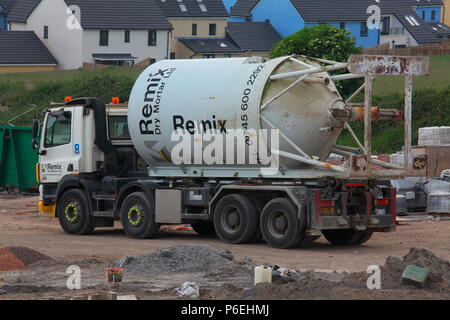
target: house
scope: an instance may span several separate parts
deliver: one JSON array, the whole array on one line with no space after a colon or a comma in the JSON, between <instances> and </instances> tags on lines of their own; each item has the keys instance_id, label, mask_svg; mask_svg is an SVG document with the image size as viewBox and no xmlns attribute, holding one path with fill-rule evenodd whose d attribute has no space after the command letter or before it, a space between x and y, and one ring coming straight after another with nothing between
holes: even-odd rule
<instances>
[{"instance_id":1,"label":"house","mask_svg":"<svg viewBox=\"0 0 450 320\"><path fill-rule=\"evenodd\" d=\"M443 12L442 17L443 15L443 21L445 24L450 25L450 0L444 0Z\"/></svg>"},{"instance_id":2,"label":"house","mask_svg":"<svg viewBox=\"0 0 450 320\"><path fill-rule=\"evenodd\" d=\"M239 54L240 50L237 48L225 38L225 29L227 25L228 13L222 1L223 0L156 0L164 14L173 27L171 38L171 59L185 59L203 57L227 57L231 55Z\"/></svg>"},{"instance_id":3,"label":"house","mask_svg":"<svg viewBox=\"0 0 450 320\"><path fill-rule=\"evenodd\" d=\"M377 45L379 42L380 33L378 29L369 29L367 26L367 21L370 15L366 10L372 1L366 0L360 1L346 0L251 0L239 0L232 8L230 12L230 21L244 21L263 22L268 21L282 37L288 36L306 27L311 27L318 24L328 24L347 29L356 40L358 46L369 47Z\"/></svg>"},{"instance_id":4,"label":"house","mask_svg":"<svg viewBox=\"0 0 450 320\"><path fill-rule=\"evenodd\" d=\"M268 53L282 38L269 22L229 22L226 31L228 37L233 40L242 51L252 55L261 56L267 56Z\"/></svg>"},{"instance_id":5,"label":"house","mask_svg":"<svg viewBox=\"0 0 450 320\"><path fill-rule=\"evenodd\" d=\"M417 14L422 20L426 22L437 23L442 22L443 5L444 5L442 0L410 0L412 6L415 10Z\"/></svg>"},{"instance_id":6,"label":"house","mask_svg":"<svg viewBox=\"0 0 450 320\"><path fill-rule=\"evenodd\" d=\"M0 33L0 74L5 73L43 71L51 71L56 69L58 65L58 62L36 35L33 31L8 31L2 30Z\"/></svg>"},{"instance_id":7,"label":"house","mask_svg":"<svg viewBox=\"0 0 450 320\"><path fill-rule=\"evenodd\" d=\"M17 1L18 0L0 0L0 30L7 30L7 16L14 6Z\"/></svg>"},{"instance_id":8,"label":"house","mask_svg":"<svg viewBox=\"0 0 450 320\"><path fill-rule=\"evenodd\" d=\"M11 30L21 30L34 31L58 61L61 69L77 69L86 64L131 65L138 63L147 63L168 58L170 51L170 33L172 27L155 1L161 0L130 0L126 1L118 0L19 0L9 14L7 19Z\"/></svg>"},{"instance_id":9,"label":"house","mask_svg":"<svg viewBox=\"0 0 450 320\"><path fill-rule=\"evenodd\" d=\"M443 2L436 0L431 0L427 1L421 0L401 0L393 1L381 0L379 4L382 16L380 44L388 43L390 48L400 48L412 46L434 44L440 42L432 26L423 19L422 16L429 17L430 21L432 17L431 12L441 12L436 9L435 5ZM433 4L433 7L423 7L421 3ZM428 9L424 11L418 9ZM419 12L420 16L417 14Z\"/></svg>"}]
</instances>

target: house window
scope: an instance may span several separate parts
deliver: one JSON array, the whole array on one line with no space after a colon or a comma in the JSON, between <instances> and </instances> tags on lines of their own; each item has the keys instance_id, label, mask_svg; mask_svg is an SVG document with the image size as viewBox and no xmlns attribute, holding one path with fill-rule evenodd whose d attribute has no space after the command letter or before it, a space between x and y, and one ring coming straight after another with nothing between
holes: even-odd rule
<instances>
[{"instance_id":1,"label":"house window","mask_svg":"<svg viewBox=\"0 0 450 320\"><path fill-rule=\"evenodd\" d=\"M361 22L361 26L360 35L362 37L367 37L368 35L368 30L367 23L365 22Z\"/></svg>"},{"instance_id":2,"label":"house window","mask_svg":"<svg viewBox=\"0 0 450 320\"><path fill-rule=\"evenodd\" d=\"M346 27L346 24L343 22L340 23L340 28L343 29L347 28Z\"/></svg>"},{"instance_id":3,"label":"house window","mask_svg":"<svg viewBox=\"0 0 450 320\"><path fill-rule=\"evenodd\" d=\"M175 52L171 52L170 55L170 59L172 60L176 59L176 53Z\"/></svg>"},{"instance_id":4,"label":"house window","mask_svg":"<svg viewBox=\"0 0 450 320\"><path fill-rule=\"evenodd\" d=\"M431 12L431 20L433 20L433 22L436 18L436 12L437 11L433 10Z\"/></svg>"},{"instance_id":5,"label":"house window","mask_svg":"<svg viewBox=\"0 0 450 320\"><path fill-rule=\"evenodd\" d=\"M231 58L231 54L224 54L224 58Z\"/></svg>"},{"instance_id":6,"label":"house window","mask_svg":"<svg viewBox=\"0 0 450 320\"><path fill-rule=\"evenodd\" d=\"M216 34L217 25L215 24L209 24L209 35L211 36L215 36Z\"/></svg>"},{"instance_id":7,"label":"house window","mask_svg":"<svg viewBox=\"0 0 450 320\"><path fill-rule=\"evenodd\" d=\"M205 59L214 59L215 57L215 55L213 54L204 54L203 57Z\"/></svg>"},{"instance_id":8,"label":"house window","mask_svg":"<svg viewBox=\"0 0 450 320\"><path fill-rule=\"evenodd\" d=\"M192 35L195 36L197 35L197 24L192 24Z\"/></svg>"},{"instance_id":9,"label":"house window","mask_svg":"<svg viewBox=\"0 0 450 320\"><path fill-rule=\"evenodd\" d=\"M157 42L157 34L155 30L149 30L148 35L148 46L156 46Z\"/></svg>"},{"instance_id":10,"label":"house window","mask_svg":"<svg viewBox=\"0 0 450 320\"><path fill-rule=\"evenodd\" d=\"M125 37L124 41L125 43L129 43L130 41L130 30L125 30Z\"/></svg>"},{"instance_id":11,"label":"house window","mask_svg":"<svg viewBox=\"0 0 450 320\"><path fill-rule=\"evenodd\" d=\"M100 30L100 46L108 46L109 44L109 31L107 30Z\"/></svg>"},{"instance_id":12,"label":"house window","mask_svg":"<svg viewBox=\"0 0 450 320\"><path fill-rule=\"evenodd\" d=\"M390 17L383 17L382 20L382 27L381 34L383 35L387 35L389 34L390 26Z\"/></svg>"},{"instance_id":13,"label":"house window","mask_svg":"<svg viewBox=\"0 0 450 320\"><path fill-rule=\"evenodd\" d=\"M425 16L426 12L424 11L422 11L422 19L425 20Z\"/></svg>"},{"instance_id":14,"label":"house window","mask_svg":"<svg viewBox=\"0 0 450 320\"><path fill-rule=\"evenodd\" d=\"M49 31L48 26L44 26L44 36L43 34L44 39L48 39L49 34L48 36L48 29Z\"/></svg>"}]
</instances>

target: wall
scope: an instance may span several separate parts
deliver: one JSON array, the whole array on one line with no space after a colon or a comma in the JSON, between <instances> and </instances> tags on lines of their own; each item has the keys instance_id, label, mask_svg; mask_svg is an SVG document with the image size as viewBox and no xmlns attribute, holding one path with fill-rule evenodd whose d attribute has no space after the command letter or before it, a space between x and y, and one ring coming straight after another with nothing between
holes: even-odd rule
<instances>
[{"instance_id":1,"label":"wall","mask_svg":"<svg viewBox=\"0 0 450 320\"><path fill-rule=\"evenodd\" d=\"M179 42L176 38L179 37L225 37L225 29L227 25L227 18L209 19L193 18L189 19L179 18L169 18L169 22L171 23L173 27L171 41L171 52L175 52L177 58L188 58L185 52L180 49L181 44ZM217 24L216 25L216 36L209 36L209 24L213 23ZM197 23L197 35L195 36L192 35L192 24Z\"/></svg>"},{"instance_id":2,"label":"wall","mask_svg":"<svg viewBox=\"0 0 450 320\"><path fill-rule=\"evenodd\" d=\"M393 41L395 41L395 45L406 45L407 47L412 46L417 46L418 44L416 40L414 38L406 29L402 23L393 15L389 15L390 19L390 28L404 28L405 32L404 34L400 35L382 35L380 39L380 44L389 43L390 48L393 48Z\"/></svg>"},{"instance_id":3,"label":"wall","mask_svg":"<svg viewBox=\"0 0 450 320\"><path fill-rule=\"evenodd\" d=\"M293 6L289 0L263 0L252 10L252 21L258 22L262 22L269 20L274 29L283 37L288 36L304 28L304 20Z\"/></svg>"},{"instance_id":4,"label":"wall","mask_svg":"<svg viewBox=\"0 0 450 320\"><path fill-rule=\"evenodd\" d=\"M223 0L223 3L228 12L229 13L232 7L236 4L237 0Z\"/></svg>"},{"instance_id":5,"label":"wall","mask_svg":"<svg viewBox=\"0 0 450 320\"><path fill-rule=\"evenodd\" d=\"M0 30L7 30L6 16L6 12L5 9L3 9L0 5Z\"/></svg>"},{"instance_id":6,"label":"wall","mask_svg":"<svg viewBox=\"0 0 450 320\"><path fill-rule=\"evenodd\" d=\"M443 17L443 21L445 24L450 25L450 0L444 0Z\"/></svg>"},{"instance_id":7,"label":"wall","mask_svg":"<svg viewBox=\"0 0 450 320\"><path fill-rule=\"evenodd\" d=\"M69 29L66 23L70 15L66 14L67 7L63 0L42 0L29 17L26 24L16 23L10 23L12 31L21 30L34 31L48 49L59 62L59 68L64 69L76 69L82 67L82 30L78 29ZM49 39L43 39L43 29L46 24L49 28Z\"/></svg>"},{"instance_id":8,"label":"wall","mask_svg":"<svg viewBox=\"0 0 450 320\"><path fill-rule=\"evenodd\" d=\"M148 46L148 30L130 30L130 43L125 43L125 30L109 30L109 41L108 46L100 46L100 30L84 30L83 35L83 43L82 58L84 63L95 63L92 55L101 53L130 54L138 59L135 59L135 63L138 63L145 59L150 58L158 60L167 59L167 45L168 31L157 30L157 46Z\"/></svg>"},{"instance_id":9,"label":"wall","mask_svg":"<svg viewBox=\"0 0 450 320\"><path fill-rule=\"evenodd\" d=\"M55 71L57 67L53 66L35 66L29 65L31 66L0 66L0 74L13 73L21 73L34 72L38 72Z\"/></svg>"},{"instance_id":10,"label":"wall","mask_svg":"<svg viewBox=\"0 0 450 320\"><path fill-rule=\"evenodd\" d=\"M441 9L438 5L438 7L422 7L416 8L417 15L421 18L423 17L423 13L425 13L425 19L423 19L427 22L441 22ZM430 13L434 10L435 12L435 18L433 21L432 17L432 13Z\"/></svg>"},{"instance_id":11,"label":"wall","mask_svg":"<svg viewBox=\"0 0 450 320\"><path fill-rule=\"evenodd\" d=\"M376 29L368 29L368 37L361 37L360 33L361 31L361 22L346 22L345 25L346 30L350 31L351 37L356 37L356 45L361 47L366 48L372 47L378 45L380 42L380 30ZM340 28L340 22L330 22L326 24L328 24ZM311 27L318 24L316 23L305 23L305 27Z\"/></svg>"}]
</instances>

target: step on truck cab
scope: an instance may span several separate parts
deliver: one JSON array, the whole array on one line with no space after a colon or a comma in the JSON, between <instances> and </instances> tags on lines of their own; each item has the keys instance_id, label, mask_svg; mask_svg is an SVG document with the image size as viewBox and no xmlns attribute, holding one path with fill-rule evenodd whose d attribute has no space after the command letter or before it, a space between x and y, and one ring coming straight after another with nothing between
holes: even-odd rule
<instances>
[{"instance_id":1,"label":"step on truck cab","mask_svg":"<svg viewBox=\"0 0 450 320\"><path fill-rule=\"evenodd\" d=\"M373 158L370 154L370 141L364 140L365 146L353 135L359 148L336 145L336 139L349 122L364 119L366 128L375 117L381 120L399 120L403 115L395 110L374 109L370 103L370 90L366 90L366 104L362 108L343 100L339 94L328 71L355 67L353 65L302 57L285 57L272 60L256 58L218 59L210 61L167 60L159 62L146 69L136 82L128 103L120 104L116 99L107 105L95 98L68 99L65 103L53 104L45 110L40 141L34 140L33 145L40 155L37 170L41 195L40 208L54 213L66 233L77 235L89 234L97 227L112 227L119 219L127 236L140 239L157 237L161 224L190 224L198 234L214 234L227 243L249 243L263 240L275 248L290 248L313 241L322 235L330 242L337 245L354 245L366 242L374 232L388 232L396 229L396 192L394 188L379 185L377 179L391 176L423 174L424 159L413 159L420 167L399 168ZM325 162L332 151L346 158L342 165ZM362 73L349 73L344 78L366 77L365 86L369 88L372 80ZM33 124L34 137L38 135L39 123L36 119ZM406 57L402 67L415 63ZM373 162L387 170L373 169ZM258 130L273 134L260 137Z\"/></svg>"}]
</instances>

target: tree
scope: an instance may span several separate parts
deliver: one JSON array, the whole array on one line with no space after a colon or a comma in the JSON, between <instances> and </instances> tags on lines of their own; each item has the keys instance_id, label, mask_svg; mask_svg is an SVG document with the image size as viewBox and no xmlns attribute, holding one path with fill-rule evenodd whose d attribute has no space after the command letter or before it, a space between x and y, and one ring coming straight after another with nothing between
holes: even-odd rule
<instances>
[{"instance_id":1,"label":"tree","mask_svg":"<svg viewBox=\"0 0 450 320\"><path fill-rule=\"evenodd\" d=\"M356 46L356 39L350 36L350 32L344 29L325 24L321 24L310 28L307 27L283 39L273 47L269 54L270 58L274 58L282 56L297 54L312 57L326 59L339 62L345 62L353 54L360 54L363 48ZM360 86L362 82L360 79L341 81L336 84L339 90L344 97L348 96ZM336 72L333 74L345 73L345 70Z\"/></svg>"}]
</instances>

